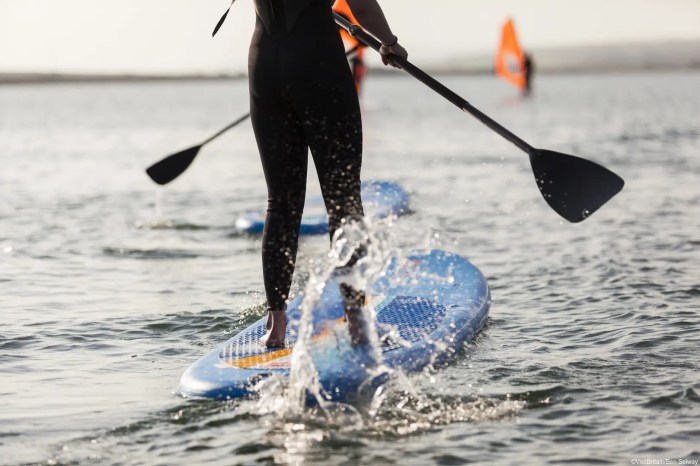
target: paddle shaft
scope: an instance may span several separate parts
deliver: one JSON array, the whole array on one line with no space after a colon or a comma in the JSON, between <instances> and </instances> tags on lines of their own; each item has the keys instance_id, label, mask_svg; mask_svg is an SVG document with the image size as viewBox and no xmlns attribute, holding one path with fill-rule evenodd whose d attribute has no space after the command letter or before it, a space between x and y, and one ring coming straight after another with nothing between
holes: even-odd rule
<instances>
[{"instance_id":1,"label":"paddle shaft","mask_svg":"<svg viewBox=\"0 0 700 466\"><path fill-rule=\"evenodd\" d=\"M200 147L210 142L223 134L230 129L236 126L243 121L250 117L250 113L247 113L225 127L210 137L200 144Z\"/></svg>"},{"instance_id":2,"label":"paddle shaft","mask_svg":"<svg viewBox=\"0 0 700 466\"><path fill-rule=\"evenodd\" d=\"M407 60L400 57L392 57L393 60L401 66L401 68L462 110L469 113L485 125L509 141L528 154L533 150L533 147L482 112L451 90L411 63ZM382 45L378 40L363 30L360 26L354 25L338 14L334 13L335 21L339 26L346 30L349 34L373 49L379 52Z\"/></svg>"}]
</instances>

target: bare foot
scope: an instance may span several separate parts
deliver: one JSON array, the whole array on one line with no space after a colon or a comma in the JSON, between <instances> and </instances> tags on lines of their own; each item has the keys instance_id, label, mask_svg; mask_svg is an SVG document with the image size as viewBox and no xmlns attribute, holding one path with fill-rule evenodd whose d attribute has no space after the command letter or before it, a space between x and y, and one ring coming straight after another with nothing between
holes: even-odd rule
<instances>
[{"instance_id":1,"label":"bare foot","mask_svg":"<svg viewBox=\"0 0 700 466\"><path fill-rule=\"evenodd\" d=\"M266 325L267 331L265 336L260 340L261 344L269 348L275 348L284 347L287 322L286 321L286 311L268 311L268 317Z\"/></svg>"}]
</instances>

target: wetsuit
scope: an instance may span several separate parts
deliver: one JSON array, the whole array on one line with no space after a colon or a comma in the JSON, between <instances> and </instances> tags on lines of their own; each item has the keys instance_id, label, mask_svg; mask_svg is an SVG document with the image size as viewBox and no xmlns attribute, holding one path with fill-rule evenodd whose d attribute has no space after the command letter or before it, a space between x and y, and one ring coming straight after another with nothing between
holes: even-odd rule
<instances>
[{"instance_id":1,"label":"wetsuit","mask_svg":"<svg viewBox=\"0 0 700 466\"><path fill-rule=\"evenodd\" d=\"M531 91L532 83L533 64L531 56L528 54L524 54L523 67L524 79L525 85L523 91L524 95L529 95Z\"/></svg>"},{"instance_id":2,"label":"wetsuit","mask_svg":"<svg viewBox=\"0 0 700 466\"><path fill-rule=\"evenodd\" d=\"M255 0L257 21L249 52L249 77L252 121L268 189L268 207L263 239L263 274L269 310L284 310L289 292L296 259L299 229L304 205L309 147L312 154L328 214L331 238L342 221L360 218L363 214L360 196L360 180L362 145L362 132L359 102L353 78L345 57L343 45L331 13L331 3L327 0Z\"/></svg>"}]
</instances>

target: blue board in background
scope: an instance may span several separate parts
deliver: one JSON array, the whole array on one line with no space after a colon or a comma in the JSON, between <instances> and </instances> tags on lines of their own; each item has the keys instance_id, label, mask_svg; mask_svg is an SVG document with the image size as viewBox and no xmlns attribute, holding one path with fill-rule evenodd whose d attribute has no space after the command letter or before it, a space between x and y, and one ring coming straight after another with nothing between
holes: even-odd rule
<instances>
[{"instance_id":1,"label":"blue board in background","mask_svg":"<svg viewBox=\"0 0 700 466\"><path fill-rule=\"evenodd\" d=\"M476 335L485 322L490 304L490 292L485 278L477 268L460 256L440 250L434 250L427 253L416 254L401 262L392 259L384 276L368 289L369 304L375 308L384 364L408 372L420 371L430 364L439 363ZM189 368L182 377L179 392L182 396L227 399L243 397L254 394L253 383L270 374L288 375L299 323L302 296L298 296L288 307L288 325L285 349L268 349L259 344L259 340L265 333L266 316L216 348ZM363 364L368 362L368 355L350 345L347 327L343 320L343 304L337 283L329 281L313 313L313 332L310 351L327 397L337 401L350 401L358 397L358 389L368 376Z\"/></svg>"},{"instance_id":2,"label":"blue board in background","mask_svg":"<svg viewBox=\"0 0 700 466\"><path fill-rule=\"evenodd\" d=\"M361 184L361 195L366 215L373 218L383 218L393 215L402 215L408 211L409 199L408 193L397 183L385 181L368 181ZM326 234L329 230L327 213L321 195L306 198L303 218L300 229L300 234L305 235ZM245 233L254 234L259 234L263 231L265 219L265 211L248 212L237 219L235 225L237 229Z\"/></svg>"}]
</instances>

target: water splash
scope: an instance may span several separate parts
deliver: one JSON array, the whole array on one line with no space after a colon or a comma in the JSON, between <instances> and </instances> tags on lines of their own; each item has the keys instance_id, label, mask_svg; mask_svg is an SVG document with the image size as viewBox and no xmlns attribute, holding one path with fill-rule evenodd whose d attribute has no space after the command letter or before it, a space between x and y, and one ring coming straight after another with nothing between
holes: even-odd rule
<instances>
[{"instance_id":1,"label":"water splash","mask_svg":"<svg viewBox=\"0 0 700 466\"><path fill-rule=\"evenodd\" d=\"M277 397L278 404L266 404L264 410L256 409L255 414L259 415L276 414L269 420L272 429L284 431L284 444L305 443L312 432L322 432L328 436L334 432L367 438L405 437L420 434L442 426L459 423L483 423L507 421L514 419L519 412L531 406L526 400L508 395L492 397L477 395L473 393L462 395L440 393L443 383L433 370L408 376L399 371L394 371L389 381L377 389L369 405L352 405L341 403L327 403L292 414L279 415L285 407L283 397ZM431 388L422 387L422 382L426 382Z\"/></svg>"},{"instance_id":2,"label":"water splash","mask_svg":"<svg viewBox=\"0 0 700 466\"><path fill-rule=\"evenodd\" d=\"M319 302L321 295L330 276L330 271L319 275L312 273L306 286L305 297L301 307L301 317L298 332L298 337L292 356L288 390L286 391L287 409L290 414L298 414L303 412L308 394L312 396L321 406L323 402L322 388L319 382L319 375L314 364L309 347L313 330L313 310Z\"/></svg>"},{"instance_id":3,"label":"water splash","mask_svg":"<svg viewBox=\"0 0 700 466\"><path fill-rule=\"evenodd\" d=\"M391 237L393 218L373 221L367 220L346 224L335 234L330 252L319 259L309 259L308 281L305 286L297 337L292 356L289 377L272 376L258 382L254 389L260 395L256 403L259 413L274 412L286 419L306 416L313 412L319 413L330 420L337 411L353 412L354 408L348 405L330 402L331 396L323 390L319 380L319 374L312 356L313 312L317 308L327 284L341 280L359 290L365 290L384 270L392 254ZM371 306L365 305L362 310L368 336L370 357L366 358L367 379L372 380L391 371L382 364L381 344L378 334L374 312ZM335 327L335 339L351 351L350 338L345 325ZM342 269L341 279L338 273Z\"/></svg>"},{"instance_id":4,"label":"water splash","mask_svg":"<svg viewBox=\"0 0 700 466\"><path fill-rule=\"evenodd\" d=\"M136 221L134 226L138 229L174 229L176 226L175 222L165 217L163 213L163 200L164 190L160 189L155 191L155 197L153 205L153 213L150 219Z\"/></svg>"},{"instance_id":5,"label":"water splash","mask_svg":"<svg viewBox=\"0 0 700 466\"><path fill-rule=\"evenodd\" d=\"M336 271L352 264L342 276L342 280L356 288L366 290L385 272L393 260L398 268L411 259L400 248L394 247L394 223L390 220L374 221L347 225L335 236L331 251L319 260L310 261L308 280L304 292L298 338L293 353L289 378L274 376L262 380L255 388L260 395L256 402L255 412L262 415L273 414L273 424L281 423L286 443L296 438L303 445L318 425L330 430L382 436L387 435L405 436L431 429L438 425L460 422L478 422L493 421L512 417L526 406L526 402L519 400L480 397L475 395L463 396L436 395L436 370L432 363L421 373L409 375L385 365L382 358L382 345L411 346L411 342L403 339L397 327L377 322L372 300L364 308L368 329L373 363L366 368L366 380L358 389L369 394L353 404L333 402L320 384L319 377L312 355L313 310L317 308L327 282L338 280ZM446 243L454 244L454 240L433 230L417 232L424 249L440 248ZM336 326L336 341L349 342L346 326ZM419 272L395 279L405 283L427 279ZM444 351L446 342L429 342ZM446 277L426 277L435 280L451 280L449 272ZM373 382L380 376L382 383L377 387ZM358 258L356 252L361 248L365 254ZM429 389L421 386L428 380Z\"/></svg>"},{"instance_id":6,"label":"water splash","mask_svg":"<svg viewBox=\"0 0 700 466\"><path fill-rule=\"evenodd\" d=\"M311 337L313 328L313 311L317 306L327 283L333 280L340 280L358 290L366 290L385 268L391 255L391 243L390 236L392 220L379 221L374 225L369 218L362 221L346 223L334 235L331 250L325 259L312 265L302 307L298 338L292 358L287 399L292 413L297 414L303 411L309 396L326 412L337 409L328 401L330 397L323 392L310 350ZM362 317L366 323L366 331L368 335L372 363L367 366L367 379L371 380L388 370L382 363L380 344L376 329L376 317L371 307L365 305L362 309ZM342 340L348 338L347 335L336 335ZM345 331L346 327L342 326L340 331ZM340 279L337 271L342 271Z\"/></svg>"},{"instance_id":7,"label":"water splash","mask_svg":"<svg viewBox=\"0 0 700 466\"><path fill-rule=\"evenodd\" d=\"M472 396L455 396L433 395L421 392L414 388L410 390L397 390L387 385L381 397L377 397L376 404L370 412L371 417L366 424L365 428L377 435L384 435L391 434L399 436L405 436L425 431L440 425L445 425L457 423L468 423L491 422L512 418L521 410L527 406L525 401L519 400L514 400L507 396L503 398L491 398ZM405 386L406 380L400 384Z\"/></svg>"}]
</instances>

